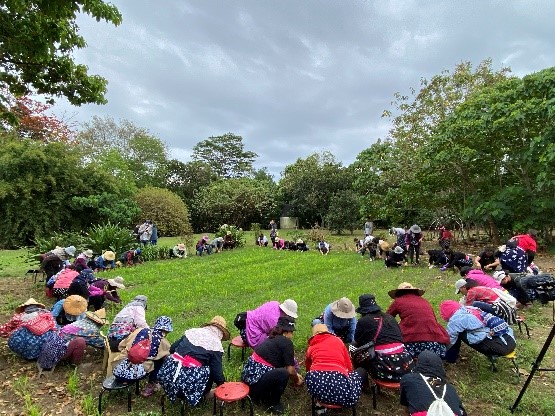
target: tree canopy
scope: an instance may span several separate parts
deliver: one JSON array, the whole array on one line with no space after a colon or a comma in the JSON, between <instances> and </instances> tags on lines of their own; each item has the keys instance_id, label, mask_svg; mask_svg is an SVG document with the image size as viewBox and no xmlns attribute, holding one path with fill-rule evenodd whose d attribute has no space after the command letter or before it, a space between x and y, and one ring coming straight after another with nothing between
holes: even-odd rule
<instances>
[{"instance_id":1,"label":"tree canopy","mask_svg":"<svg viewBox=\"0 0 555 416\"><path fill-rule=\"evenodd\" d=\"M232 178L245 177L253 172L253 163L258 156L256 153L244 150L243 137L231 133L227 133L221 136L210 137L196 144L193 148L193 152L192 157L193 161L198 161L206 163L220 178Z\"/></svg>"},{"instance_id":2,"label":"tree canopy","mask_svg":"<svg viewBox=\"0 0 555 416\"><path fill-rule=\"evenodd\" d=\"M104 95L106 91L107 81L98 75L89 75L85 65L75 63L73 56L74 50L86 47L86 41L79 33L79 28L76 22L77 14L82 13L89 15L98 21L103 20L119 26L123 17L115 6L101 0L50 0L46 1L32 0L4 0L0 9L0 74L0 84L7 87L12 94L19 97L32 93L46 95L49 103L53 103L55 97L65 96L72 105L80 105L86 103L105 103ZM4 95L0 91L0 118L16 121L7 105Z\"/></svg>"}]
</instances>

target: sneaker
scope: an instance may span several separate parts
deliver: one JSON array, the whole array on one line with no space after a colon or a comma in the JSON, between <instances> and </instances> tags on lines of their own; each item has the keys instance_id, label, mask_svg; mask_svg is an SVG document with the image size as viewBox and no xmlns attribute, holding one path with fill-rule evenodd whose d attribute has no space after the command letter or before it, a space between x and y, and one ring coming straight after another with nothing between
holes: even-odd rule
<instances>
[{"instance_id":1,"label":"sneaker","mask_svg":"<svg viewBox=\"0 0 555 416\"><path fill-rule=\"evenodd\" d=\"M160 389L160 385L156 383L147 383L141 394L144 398L149 397L154 394L154 393Z\"/></svg>"}]
</instances>

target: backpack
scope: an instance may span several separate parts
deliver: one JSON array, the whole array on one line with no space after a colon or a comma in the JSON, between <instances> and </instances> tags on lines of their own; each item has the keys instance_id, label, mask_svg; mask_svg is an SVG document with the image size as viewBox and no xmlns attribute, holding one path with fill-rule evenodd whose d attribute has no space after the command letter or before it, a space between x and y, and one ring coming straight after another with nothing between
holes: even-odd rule
<instances>
[{"instance_id":1,"label":"backpack","mask_svg":"<svg viewBox=\"0 0 555 416\"><path fill-rule=\"evenodd\" d=\"M425 382L426 385L429 389L434 397L434 401L430 405L427 411L427 416L452 416L455 414L444 399L446 392L447 383L443 387L443 392L441 397L438 397L435 393L433 389L429 384L424 376L421 373L421 376Z\"/></svg>"},{"instance_id":2,"label":"backpack","mask_svg":"<svg viewBox=\"0 0 555 416\"><path fill-rule=\"evenodd\" d=\"M147 337L133 344L129 350L127 358L133 364L142 364L148 359L150 351L151 345L151 341L149 335ZM143 329L143 331L148 331L148 329ZM139 333L137 336L141 335Z\"/></svg>"}]
</instances>

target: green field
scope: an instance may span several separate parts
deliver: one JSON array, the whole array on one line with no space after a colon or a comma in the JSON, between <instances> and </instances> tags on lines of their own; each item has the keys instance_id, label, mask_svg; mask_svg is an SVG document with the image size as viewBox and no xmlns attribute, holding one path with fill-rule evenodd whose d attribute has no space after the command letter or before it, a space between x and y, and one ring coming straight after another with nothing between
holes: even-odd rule
<instances>
[{"instance_id":1,"label":"green field","mask_svg":"<svg viewBox=\"0 0 555 416\"><path fill-rule=\"evenodd\" d=\"M429 270L426 266L408 267L398 270L385 269L382 261L371 262L350 250L333 251L326 257L314 250L304 253L249 246L245 248L199 257L190 252L188 258L151 262L135 267L106 272L101 277L122 275L128 288L120 292L125 303L140 293L149 297L147 316L148 322L153 322L157 316L167 315L173 318L175 331L167 337L172 341L180 337L184 330L205 323L214 315L225 316L233 336L238 334L232 323L236 313L254 308L266 301L294 298L299 306L298 330L293 337L297 355L302 362L310 331L310 323L327 304L346 295L356 304L360 294L373 292L384 311L391 301L386 292L405 280L426 290L425 297L437 308L442 299L455 299L453 284L459 276L450 272L441 274L437 269ZM468 349L463 349L463 355L466 359L447 369L470 414L510 415L508 409L516 397L525 377L516 384L508 362L500 362L497 374L491 371L485 358ZM536 306L525 313L535 339L529 340L517 332L518 361L522 369L529 370L551 326L550 310ZM533 382L520 407L520 415L555 415L555 398L545 392L553 388L553 378L549 375ZM284 404L289 407L291 415L309 414L309 400L305 389L291 389L287 391ZM379 410L388 415L402 415L397 396L388 395L379 399ZM233 350L232 361L224 361L226 378L237 381L241 370L240 353ZM137 400L133 414L159 410L157 400ZM365 393L358 414L371 414L370 396ZM205 405L191 414L211 414L210 405ZM2 252L2 265L6 262L7 252ZM112 317L118 310L108 309ZM231 407L226 413L237 414ZM12 259L17 259L17 254L9 253Z\"/></svg>"}]
</instances>

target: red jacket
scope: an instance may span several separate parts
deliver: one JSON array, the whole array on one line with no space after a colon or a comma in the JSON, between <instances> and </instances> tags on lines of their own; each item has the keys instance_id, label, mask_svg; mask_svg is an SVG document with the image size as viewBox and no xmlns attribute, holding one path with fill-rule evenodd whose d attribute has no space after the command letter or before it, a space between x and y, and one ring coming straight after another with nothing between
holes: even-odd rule
<instances>
[{"instance_id":1,"label":"red jacket","mask_svg":"<svg viewBox=\"0 0 555 416\"><path fill-rule=\"evenodd\" d=\"M320 333L310 338L309 342L309 346L306 353L305 362L306 371L314 370L327 371L338 371L348 376L352 369L352 363L346 347L340 338L330 333Z\"/></svg>"},{"instance_id":2,"label":"red jacket","mask_svg":"<svg viewBox=\"0 0 555 416\"><path fill-rule=\"evenodd\" d=\"M518 247L522 248L525 251L529 250L535 253L537 249L537 244L535 240L528 234L523 234L525 235L518 235L514 237L513 238L513 239L517 239L518 243Z\"/></svg>"},{"instance_id":3,"label":"red jacket","mask_svg":"<svg viewBox=\"0 0 555 416\"><path fill-rule=\"evenodd\" d=\"M399 324L403 338L403 343L420 342L437 342L441 344L449 344L450 340L447 332L444 327L439 324L430 303L425 299L413 293L407 293L395 299L386 312L394 317L399 315L401 319Z\"/></svg>"}]
</instances>

